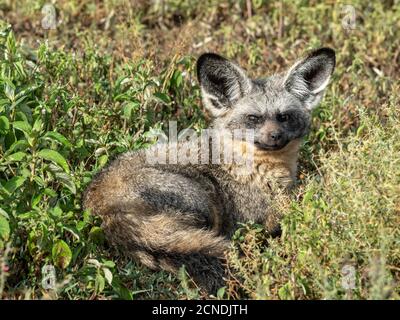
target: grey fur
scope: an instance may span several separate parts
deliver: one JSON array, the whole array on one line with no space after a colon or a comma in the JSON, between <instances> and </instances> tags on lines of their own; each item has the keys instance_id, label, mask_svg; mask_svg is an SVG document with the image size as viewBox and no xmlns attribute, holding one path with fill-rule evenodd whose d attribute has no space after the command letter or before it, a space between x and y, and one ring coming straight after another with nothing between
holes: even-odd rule
<instances>
[{"instance_id":1,"label":"grey fur","mask_svg":"<svg viewBox=\"0 0 400 320\"><path fill-rule=\"evenodd\" d=\"M264 225L272 235L279 230L280 213L273 210L270 204L276 193L291 186L295 178L298 152L301 139L308 132L312 109L320 99L335 65L334 50L323 48L312 53L285 73L258 80L251 80L242 69L233 63L215 54L204 54L199 58L197 68L204 104L213 117L212 127L225 129L248 128L255 129L255 158L251 174L241 177L238 166L223 164L146 164L145 150L129 152L120 156L94 178L84 194L83 206L102 217L104 228L110 241L124 248L126 253L153 269L164 269L175 273L183 263L190 274L199 285L213 292L222 285L224 252L229 246L229 240L240 222L253 221Z\"/></svg>"}]
</instances>

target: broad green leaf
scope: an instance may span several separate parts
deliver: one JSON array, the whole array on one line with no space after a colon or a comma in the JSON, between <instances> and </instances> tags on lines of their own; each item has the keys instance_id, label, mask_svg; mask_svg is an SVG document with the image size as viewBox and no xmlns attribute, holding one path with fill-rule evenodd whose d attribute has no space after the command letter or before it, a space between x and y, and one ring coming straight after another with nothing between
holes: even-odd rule
<instances>
[{"instance_id":1,"label":"broad green leaf","mask_svg":"<svg viewBox=\"0 0 400 320\"><path fill-rule=\"evenodd\" d=\"M48 195L50 197L56 197L57 195L57 194L53 189L49 188L45 188L43 191L43 194Z\"/></svg>"},{"instance_id":2,"label":"broad green leaf","mask_svg":"<svg viewBox=\"0 0 400 320\"><path fill-rule=\"evenodd\" d=\"M21 77L25 77L26 75L23 65L20 60L16 62L15 61L13 65L15 69Z\"/></svg>"},{"instance_id":3,"label":"broad green leaf","mask_svg":"<svg viewBox=\"0 0 400 320\"><path fill-rule=\"evenodd\" d=\"M128 121L131 118L132 114L132 112L136 110L139 106L139 103L137 102L132 102L127 104L123 107L123 111L124 119L125 117Z\"/></svg>"},{"instance_id":4,"label":"broad green leaf","mask_svg":"<svg viewBox=\"0 0 400 320\"><path fill-rule=\"evenodd\" d=\"M124 300L133 300L133 296L131 292L124 286L121 284L120 283L116 289L113 284L114 289L118 292L119 297Z\"/></svg>"},{"instance_id":5,"label":"broad green leaf","mask_svg":"<svg viewBox=\"0 0 400 320\"><path fill-rule=\"evenodd\" d=\"M9 131L10 126L8 118L4 116L0 116L0 134L4 135L5 134Z\"/></svg>"},{"instance_id":6,"label":"broad green leaf","mask_svg":"<svg viewBox=\"0 0 400 320\"><path fill-rule=\"evenodd\" d=\"M156 92L155 94L154 92L154 95L157 99L166 104L168 104L172 101L171 100L169 96L165 94L160 92Z\"/></svg>"},{"instance_id":7,"label":"broad green leaf","mask_svg":"<svg viewBox=\"0 0 400 320\"><path fill-rule=\"evenodd\" d=\"M100 268L101 266L101 264L98 260L94 259L88 259L88 261L87 262L97 268Z\"/></svg>"},{"instance_id":8,"label":"broad green leaf","mask_svg":"<svg viewBox=\"0 0 400 320\"><path fill-rule=\"evenodd\" d=\"M102 264L104 267L111 268L111 269L115 267L115 263L113 261L109 260L102 260Z\"/></svg>"},{"instance_id":9,"label":"broad green leaf","mask_svg":"<svg viewBox=\"0 0 400 320\"><path fill-rule=\"evenodd\" d=\"M19 152L14 153L8 156L7 156L6 160L12 162L18 162L23 160L23 159L28 155L24 152L19 151Z\"/></svg>"},{"instance_id":10,"label":"broad green leaf","mask_svg":"<svg viewBox=\"0 0 400 320\"><path fill-rule=\"evenodd\" d=\"M16 151L26 150L29 146L29 145L26 140L18 140L12 144L6 152L5 156L7 156L13 152Z\"/></svg>"},{"instance_id":11,"label":"broad green leaf","mask_svg":"<svg viewBox=\"0 0 400 320\"><path fill-rule=\"evenodd\" d=\"M23 185L26 179L26 177L18 176L12 178L4 184L4 188L11 194L17 189Z\"/></svg>"},{"instance_id":12,"label":"broad green leaf","mask_svg":"<svg viewBox=\"0 0 400 320\"><path fill-rule=\"evenodd\" d=\"M76 194L76 187L72 177L67 173L65 173L62 169L55 165L51 164L50 164L48 168L48 169L55 177L57 181L70 190L72 194Z\"/></svg>"},{"instance_id":13,"label":"broad green leaf","mask_svg":"<svg viewBox=\"0 0 400 320\"><path fill-rule=\"evenodd\" d=\"M37 195L32 197L31 205L33 209L34 208L35 208L41 200L43 196L43 194L41 193Z\"/></svg>"},{"instance_id":14,"label":"broad green leaf","mask_svg":"<svg viewBox=\"0 0 400 320\"><path fill-rule=\"evenodd\" d=\"M105 240L105 238L104 231L99 227L95 226L90 230L89 235L89 239L93 241L95 243L100 245L104 244Z\"/></svg>"},{"instance_id":15,"label":"broad green leaf","mask_svg":"<svg viewBox=\"0 0 400 320\"><path fill-rule=\"evenodd\" d=\"M9 215L4 209L0 208L0 215L1 215L6 218L8 219L9 217Z\"/></svg>"},{"instance_id":16,"label":"broad green leaf","mask_svg":"<svg viewBox=\"0 0 400 320\"><path fill-rule=\"evenodd\" d=\"M284 284L278 291L278 295L281 300L287 300L291 299L291 295L290 286L289 284Z\"/></svg>"},{"instance_id":17,"label":"broad green leaf","mask_svg":"<svg viewBox=\"0 0 400 320\"><path fill-rule=\"evenodd\" d=\"M172 83L174 84L175 88L179 88L183 80L182 74L179 70L175 70L173 76L171 80Z\"/></svg>"},{"instance_id":18,"label":"broad green leaf","mask_svg":"<svg viewBox=\"0 0 400 320\"><path fill-rule=\"evenodd\" d=\"M58 240L53 246L52 251L52 259L54 264L58 267L62 269L63 269L67 268L70 263L72 258L72 254L71 250L66 242L62 240Z\"/></svg>"},{"instance_id":19,"label":"broad green leaf","mask_svg":"<svg viewBox=\"0 0 400 320\"><path fill-rule=\"evenodd\" d=\"M218 289L217 293L217 297L220 299L224 299L222 298L224 297L226 288L224 287L220 287L222 288Z\"/></svg>"},{"instance_id":20,"label":"broad green leaf","mask_svg":"<svg viewBox=\"0 0 400 320\"><path fill-rule=\"evenodd\" d=\"M98 162L98 168L101 168L107 163L108 159L108 155L103 155L99 157Z\"/></svg>"},{"instance_id":21,"label":"broad green leaf","mask_svg":"<svg viewBox=\"0 0 400 320\"><path fill-rule=\"evenodd\" d=\"M42 128L43 123L41 119L39 118L38 117L34 123L33 128L33 130L36 132L40 132Z\"/></svg>"},{"instance_id":22,"label":"broad green leaf","mask_svg":"<svg viewBox=\"0 0 400 320\"><path fill-rule=\"evenodd\" d=\"M32 123L33 121L32 113L32 109L28 106L26 104L22 104L18 107L19 111L16 115L16 120L25 121L29 123Z\"/></svg>"},{"instance_id":23,"label":"broad green leaf","mask_svg":"<svg viewBox=\"0 0 400 320\"><path fill-rule=\"evenodd\" d=\"M75 184L72 179L73 178L66 173L60 172L59 171L56 175L56 177L66 188L70 190L72 194L76 194L76 188Z\"/></svg>"},{"instance_id":24,"label":"broad green leaf","mask_svg":"<svg viewBox=\"0 0 400 320\"><path fill-rule=\"evenodd\" d=\"M63 229L67 231L73 235L76 239L77 240L79 241L80 239L79 230L76 228L72 226L63 226Z\"/></svg>"},{"instance_id":25,"label":"broad green leaf","mask_svg":"<svg viewBox=\"0 0 400 320\"><path fill-rule=\"evenodd\" d=\"M38 154L39 157L46 160L52 161L61 167L68 173L70 172L67 162L63 156L61 154L54 150L48 149L42 149Z\"/></svg>"},{"instance_id":26,"label":"broad green leaf","mask_svg":"<svg viewBox=\"0 0 400 320\"><path fill-rule=\"evenodd\" d=\"M4 92L7 97L10 101L14 101L15 99L15 88L13 84L8 82L4 84Z\"/></svg>"},{"instance_id":27,"label":"broad green leaf","mask_svg":"<svg viewBox=\"0 0 400 320\"><path fill-rule=\"evenodd\" d=\"M107 153L107 148L103 147L101 147L95 150L95 156L98 157L105 153Z\"/></svg>"},{"instance_id":28,"label":"broad green leaf","mask_svg":"<svg viewBox=\"0 0 400 320\"><path fill-rule=\"evenodd\" d=\"M104 276L107 281L110 286L112 283L113 276L111 271L107 268L103 268Z\"/></svg>"},{"instance_id":29,"label":"broad green leaf","mask_svg":"<svg viewBox=\"0 0 400 320\"><path fill-rule=\"evenodd\" d=\"M38 212L34 211L31 211L27 212L18 214L18 220L21 220L34 219L38 217Z\"/></svg>"},{"instance_id":30,"label":"broad green leaf","mask_svg":"<svg viewBox=\"0 0 400 320\"><path fill-rule=\"evenodd\" d=\"M0 112L4 111L5 107L4 109L5 106L10 104L10 103L9 99L0 99Z\"/></svg>"},{"instance_id":31,"label":"broad green leaf","mask_svg":"<svg viewBox=\"0 0 400 320\"><path fill-rule=\"evenodd\" d=\"M356 132L356 136L359 137L363 134L365 127L364 123L363 125L359 126L359 127Z\"/></svg>"},{"instance_id":32,"label":"broad green leaf","mask_svg":"<svg viewBox=\"0 0 400 320\"><path fill-rule=\"evenodd\" d=\"M14 128L24 132L24 133L29 134L31 133L32 129L31 125L27 122L25 121L16 121L12 123Z\"/></svg>"},{"instance_id":33,"label":"broad green leaf","mask_svg":"<svg viewBox=\"0 0 400 320\"><path fill-rule=\"evenodd\" d=\"M80 231L81 231L86 227L87 223L84 221L78 221L76 224L77 229Z\"/></svg>"},{"instance_id":34,"label":"broad green leaf","mask_svg":"<svg viewBox=\"0 0 400 320\"><path fill-rule=\"evenodd\" d=\"M0 217L0 239L2 239L6 241L9 239L10 233L10 229L8 221L5 217L1 216Z\"/></svg>"},{"instance_id":35,"label":"broad green leaf","mask_svg":"<svg viewBox=\"0 0 400 320\"><path fill-rule=\"evenodd\" d=\"M14 108L15 107L21 104L24 100L28 98L27 96L22 96L17 99L16 100L13 104Z\"/></svg>"},{"instance_id":36,"label":"broad green leaf","mask_svg":"<svg viewBox=\"0 0 400 320\"><path fill-rule=\"evenodd\" d=\"M37 185L41 187L45 187L45 182L43 178L39 176L35 175L33 178L33 179L36 183ZM62 171L61 167L59 170Z\"/></svg>"},{"instance_id":37,"label":"broad green leaf","mask_svg":"<svg viewBox=\"0 0 400 320\"><path fill-rule=\"evenodd\" d=\"M53 131L48 131L44 136L44 138L49 138L57 141L66 147L71 148L72 146L71 142L61 134L57 132Z\"/></svg>"},{"instance_id":38,"label":"broad green leaf","mask_svg":"<svg viewBox=\"0 0 400 320\"><path fill-rule=\"evenodd\" d=\"M61 217L63 213L62 209L58 206L55 207L49 210L50 215L56 218L60 218Z\"/></svg>"},{"instance_id":39,"label":"broad green leaf","mask_svg":"<svg viewBox=\"0 0 400 320\"><path fill-rule=\"evenodd\" d=\"M95 286L95 291L99 293L103 291L105 287L105 281L104 277L100 274L99 273L96 275Z\"/></svg>"}]
</instances>

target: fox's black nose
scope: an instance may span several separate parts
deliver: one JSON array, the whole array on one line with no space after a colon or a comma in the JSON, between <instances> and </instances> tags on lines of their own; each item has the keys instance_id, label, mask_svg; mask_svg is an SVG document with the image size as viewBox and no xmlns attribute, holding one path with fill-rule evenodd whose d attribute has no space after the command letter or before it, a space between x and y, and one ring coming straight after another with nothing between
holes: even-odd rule
<instances>
[{"instance_id":1,"label":"fox's black nose","mask_svg":"<svg viewBox=\"0 0 400 320\"><path fill-rule=\"evenodd\" d=\"M272 132L271 134L270 132L270 137L273 141L277 141L282 137L281 133L277 132Z\"/></svg>"}]
</instances>

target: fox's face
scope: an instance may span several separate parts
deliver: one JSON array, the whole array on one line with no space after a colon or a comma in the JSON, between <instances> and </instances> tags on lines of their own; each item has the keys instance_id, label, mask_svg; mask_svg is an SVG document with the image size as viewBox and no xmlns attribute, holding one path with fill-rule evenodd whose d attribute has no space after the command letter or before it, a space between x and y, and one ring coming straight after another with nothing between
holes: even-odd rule
<instances>
[{"instance_id":1,"label":"fox's face","mask_svg":"<svg viewBox=\"0 0 400 320\"><path fill-rule=\"evenodd\" d=\"M333 50L328 48L323 48L312 52L309 56L293 65L286 73L275 75L265 79L252 80L246 75L245 71L235 64L218 55L209 53L201 55L197 63L197 72L202 94L203 102L213 118L213 126L217 128L232 129L254 129L254 142L257 147L264 150L278 150L283 148L291 141L302 137L307 134L311 120L311 112L321 99L335 66L335 54Z\"/></svg>"}]
</instances>

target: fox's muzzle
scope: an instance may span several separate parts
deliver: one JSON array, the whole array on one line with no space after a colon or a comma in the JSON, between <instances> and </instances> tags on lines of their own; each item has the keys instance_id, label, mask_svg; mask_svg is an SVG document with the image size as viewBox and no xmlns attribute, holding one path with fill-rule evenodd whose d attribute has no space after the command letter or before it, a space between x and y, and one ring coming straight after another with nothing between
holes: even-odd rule
<instances>
[{"instance_id":1,"label":"fox's muzzle","mask_svg":"<svg viewBox=\"0 0 400 320\"><path fill-rule=\"evenodd\" d=\"M263 126L259 129L255 136L255 145L259 148L267 150L278 150L286 146L289 140L279 124L275 121L269 121L265 122Z\"/></svg>"}]
</instances>

